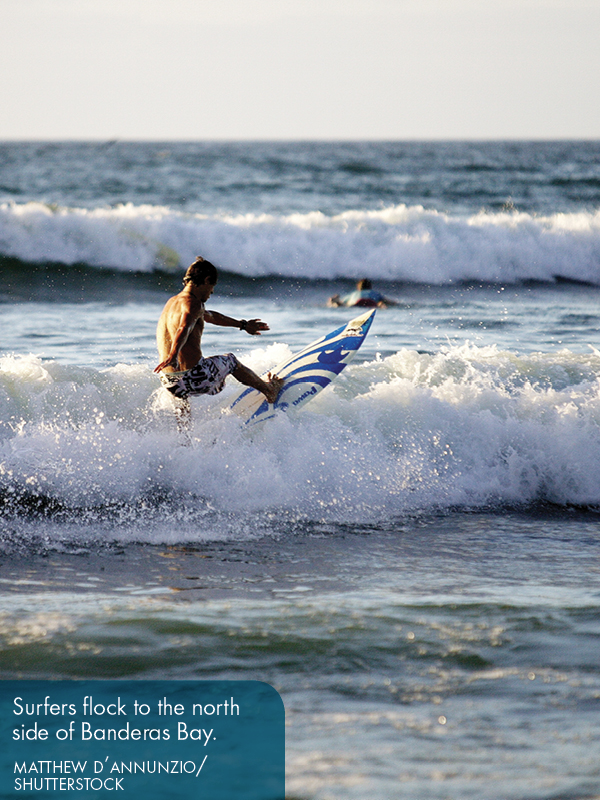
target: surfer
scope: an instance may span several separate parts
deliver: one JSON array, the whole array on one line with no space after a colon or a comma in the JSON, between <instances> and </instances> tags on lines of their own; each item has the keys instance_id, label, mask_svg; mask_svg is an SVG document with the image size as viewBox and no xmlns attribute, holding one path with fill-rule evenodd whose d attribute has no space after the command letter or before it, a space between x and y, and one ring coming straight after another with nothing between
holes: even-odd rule
<instances>
[{"instance_id":1,"label":"surfer","mask_svg":"<svg viewBox=\"0 0 600 800\"><path fill-rule=\"evenodd\" d=\"M397 305L397 302L386 297L378 291L372 289L372 282L368 279L360 279L357 284L357 289L353 292L341 297L337 294L329 298L328 302L328 306L333 307L375 307L384 308Z\"/></svg>"},{"instance_id":2,"label":"surfer","mask_svg":"<svg viewBox=\"0 0 600 800\"><path fill-rule=\"evenodd\" d=\"M157 343L160 361L154 372L159 374L162 385L176 398L177 413L180 423L185 423L189 418L190 408L188 396L205 394L214 395L222 391L227 376L231 374L244 385L257 389L264 395L269 403L275 402L283 384L283 380L269 373L268 380L264 381L250 369L239 362L233 353L204 358L201 351L201 339L205 322L220 326L237 328L255 336L270 329L261 319L238 320L205 308L205 303L213 293L218 277L216 266L201 257L197 257L187 270L183 279L184 289L168 300L159 319L157 330Z\"/></svg>"}]
</instances>

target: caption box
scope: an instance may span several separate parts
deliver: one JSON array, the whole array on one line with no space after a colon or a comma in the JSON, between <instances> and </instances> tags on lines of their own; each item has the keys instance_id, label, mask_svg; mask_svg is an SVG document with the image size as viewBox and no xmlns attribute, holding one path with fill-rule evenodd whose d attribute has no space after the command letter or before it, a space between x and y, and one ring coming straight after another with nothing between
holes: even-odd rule
<instances>
[{"instance_id":1,"label":"caption box","mask_svg":"<svg viewBox=\"0 0 600 800\"><path fill-rule=\"evenodd\" d=\"M212 800L285 800L285 762L284 705L278 693L268 684L252 681L89 681L0 681L0 799L5 800L28 796L45 797L74 796L136 798L208 798Z\"/></svg>"}]
</instances>

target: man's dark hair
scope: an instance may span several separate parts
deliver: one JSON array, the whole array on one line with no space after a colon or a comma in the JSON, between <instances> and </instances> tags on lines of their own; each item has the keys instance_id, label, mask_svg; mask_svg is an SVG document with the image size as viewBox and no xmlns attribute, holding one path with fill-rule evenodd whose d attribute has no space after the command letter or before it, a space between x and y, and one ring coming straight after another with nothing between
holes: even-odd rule
<instances>
[{"instance_id":1,"label":"man's dark hair","mask_svg":"<svg viewBox=\"0 0 600 800\"><path fill-rule=\"evenodd\" d=\"M190 281L195 285L202 285L208 277L210 285L216 285L218 276L216 267L210 262L199 255L192 264L188 268L183 279L184 286Z\"/></svg>"},{"instance_id":2,"label":"man's dark hair","mask_svg":"<svg viewBox=\"0 0 600 800\"><path fill-rule=\"evenodd\" d=\"M368 279L363 279L358 282L357 287L360 291L366 290L370 290L372 288L372 284L370 280Z\"/></svg>"}]
</instances>

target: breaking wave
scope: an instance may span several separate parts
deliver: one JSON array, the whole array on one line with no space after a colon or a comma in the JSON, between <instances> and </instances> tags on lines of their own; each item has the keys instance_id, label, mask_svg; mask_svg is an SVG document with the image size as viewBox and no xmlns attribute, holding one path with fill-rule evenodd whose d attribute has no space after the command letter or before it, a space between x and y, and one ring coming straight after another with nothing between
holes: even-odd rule
<instances>
[{"instance_id":1,"label":"breaking wave","mask_svg":"<svg viewBox=\"0 0 600 800\"><path fill-rule=\"evenodd\" d=\"M336 383L295 416L283 415L251 433L241 431L237 418L222 413L209 398L194 399L194 425L188 437L178 434L169 401L149 367L120 365L102 370L61 365L31 356L0 358L0 529L4 543L15 536L11 521L52 519L73 526L75 537L123 536L129 540L176 541L252 537L298 521L369 524L425 511L518 507L541 503L594 508L600 505L600 354L561 353L520 356L491 347L464 345L429 355L403 349L390 357L348 367ZM260 371L287 355L287 346L274 344L250 354L248 365Z\"/></svg>"},{"instance_id":2,"label":"breaking wave","mask_svg":"<svg viewBox=\"0 0 600 800\"><path fill-rule=\"evenodd\" d=\"M186 213L164 207L124 205L92 209L58 207L34 202L0 204L0 256L30 263L79 264L128 272L176 271L188 265L197 254L203 254L229 272L248 278L271 276L308 279L370 278L389 281L440 284L468 281L503 283L565 279L600 285L600 211L538 215L513 211L459 215L412 206L400 205L375 211L353 210L330 217L318 211L279 216L271 214L209 215Z\"/></svg>"}]
</instances>

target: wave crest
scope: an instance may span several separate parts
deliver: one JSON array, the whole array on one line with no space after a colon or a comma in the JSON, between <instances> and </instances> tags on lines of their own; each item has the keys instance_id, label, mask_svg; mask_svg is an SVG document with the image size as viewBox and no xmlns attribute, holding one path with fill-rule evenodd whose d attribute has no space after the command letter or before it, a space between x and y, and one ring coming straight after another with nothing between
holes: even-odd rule
<instances>
[{"instance_id":1,"label":"wave crest","mask_svg":"<svg viewBox=\"0 0 600 800\"><path fill-rule=\"evenodd\" d=\"M374 211L352 210L331 217L317 211L306 214L276 215L263 214L227 215L186 214L163 207L126 205L89 210L30 203L0 205L0 255L31 263L84 264L127 272L175 271L184 268L200 253L228 271L249 278L267 276L310 279L370 278L389 281L431 284L449 284L464 281L511 283L565 279L600 284L600 211L540 216L519 212L483 213L460 216L414 206L399 205Z\"/></svg>"}]
</instances>

